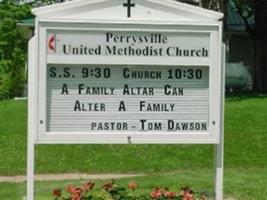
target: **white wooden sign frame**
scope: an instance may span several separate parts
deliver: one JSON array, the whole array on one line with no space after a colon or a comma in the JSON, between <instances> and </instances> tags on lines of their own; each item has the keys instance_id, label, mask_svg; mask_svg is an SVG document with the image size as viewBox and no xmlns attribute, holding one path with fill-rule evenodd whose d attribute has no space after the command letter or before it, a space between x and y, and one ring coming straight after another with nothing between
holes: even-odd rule
<instances>
[{"instance_id":1,"label":"white wooden sign frame","mask_svg":"<svg viewBox=\"0 0 267 200\"><path fill-rule=\"evenodd\" d=\"M101 24L101 27L97 24L80 24L64 23L58 23L40 22L39 27L39 35L37 39L40 43L40 46L37 46L38 57L36 65L39 66L34 76L38 76L38 82L35 83L37 87L38 95L38 99L35 99L36 111L35 121L37 128L36 132L38 133L35 137L35 142L44 144L55 143L67 144L84 143L89 144L100 143L98 144L114 143L121 144L128 143L130 137L132 143L176 143L195 144L193 143L206 144L219 143L220 117L220 95L219 90L221 85L217 77L220 77L220 58L221 50L217 49L221 42L221 24L197 25L198 24L153 25L145 25L139 24L136 28L132 28L132 25L114 24ZM91 132L88 134L76 132L77 133L46 132L46 83L47 63L60 64L92 64L99 65L103 64L107 65L111 63L114 64L141 65L139 64L150 66L164 64L164 66L172 66L177 64L185 66L209 66L209 129L208 134L197 134L193 133L182 134L178 134L170 132L151 132L144 134L139 132L121 133L107 133ZM210 52L211 56L208 58L192 58L188 59L184 58L169 58L165 59L160 57L150 58L132 59L132 57L118 58L114 57L108 58L102 56L98 56L87 58L78 58L80 59L62 57L47 59L46 41L47 30L54 30L63 30L100 31L118 31L137 32L141 30L144 32L178 33L205 33L210 34Z\"/></svg>"},{"instance_id":2,"label":"white wooden sign frame","mask_svg":"<svg viewBox=\"0 0 267 200\"><path fill-rule=\"evenodd\" d=\"M215 200L223 200L223 152L224 100L224 47L222 44L222 24L220 21L201 24L192 22L179 22L161 23L156 21L125 23L125 24L118 21L108 22L103 21L81 22L77 21L75 22L63 21L39 20L36 26L36 34L29 43L29 76L28 80L29 84L28 111L28 137L27 180L27 200L34 200L34 160L35 144L126 144L130 143L141 144L213 144L215 148L215 174L214 178L215 186ZM145 65L143 66L159 65L172 66L177 64L187 66L209 66L209 134L198 135L186 134L178 135L173 133L163 132L165 133L154 132L143 134L138 132L124 133L92 133L88 134L76 132L77 133L59 133L46 131L46 69L48 63L59 64L94 64L98 65L105 64L110 64ZM210 58L192 58L188 59L182 58L178 59L174 58L163 59L158 57L152 58L134 59L125 57L119 59L115 57L111 58L95 57L88 59L82 59L73 61L73 59L59 58L47 60L47 52L46 48L47 42L47 30L56 30L107 31L146 32L177 33L206 33L210 35Z\"/></svg>"}]
</instances>

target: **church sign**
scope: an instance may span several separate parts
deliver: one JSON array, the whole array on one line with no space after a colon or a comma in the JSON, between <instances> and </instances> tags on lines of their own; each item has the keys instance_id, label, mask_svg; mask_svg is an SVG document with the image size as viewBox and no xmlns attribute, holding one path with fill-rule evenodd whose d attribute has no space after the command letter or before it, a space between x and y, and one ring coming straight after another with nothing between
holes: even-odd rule
<instances>
[{"instance_id":1,"label":"church sign","mask_svg":"<svg viewBox=\"0 0 267 200\"><path fill-rule=\"evenodd\" d=\"M29 43L29 60L28 143L28 165L27 200L34 200L34 154L35 144L132 144L214 144L216 157L215 190L215 200L222 200L223 178L223 113L224 83L222 31L222 14L185 4L172 0L79 0L33 9L36 18L35 35Z\"/></svg>"},{"instance_id":2,"label":"church sign","mask_svg":"<svg viewBox=\"0 0 267 200\"><path fill-rule=\"evenodd\" d=\"M35 139L38 143L219 143L219 137L221 100L220 96L221 84L221 62L220 58L221 32L221 22L216 22L202 24L191 22L173 22L135 21L135 11L143 16L138 5L146 4L146 2L133 3L133 1L122 1L120 8L123 21L131 19L126 24L117 21L99 20L75 21L60 19L56 22L44 18L39 20L38 27L38 56L36 60L38 68L37 99L36 98L37 132Z\"/></svg>"},{"instance_id":3,"label":"church sign","mask_svg":"<svg viewBox=\"0 0 267 200\"><path fill-rule=\"evenodd\" d=\"M191 22L172 22L167 23L151 21L124 23L116 21L74 21L60 19L56 22L43 18L38 21L38 40L36 60L38 68L36 72L38 77L36 101L36 117L37 133L35 140L40 143L167 143L219 143L220 111L221 67L220 53L221 37L221 22L200 24ZM132 1L123 2L120 7L124 21L134 19L136 12L142 14L138 5Z\"/></svg>"}]
</instances>

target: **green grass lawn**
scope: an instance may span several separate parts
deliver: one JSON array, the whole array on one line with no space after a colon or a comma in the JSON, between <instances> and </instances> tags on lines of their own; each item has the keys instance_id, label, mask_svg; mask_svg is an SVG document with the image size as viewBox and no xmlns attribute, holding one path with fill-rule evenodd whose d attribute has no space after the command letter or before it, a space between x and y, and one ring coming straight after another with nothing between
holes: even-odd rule
<instances>
[{"instance_id":1,"label":"green grass lawn","mask_svg":"<svg viewBox=\"0 0 267 200\"><path fill-rule=\"evenodd\" d=\"M154 185L159 181L163 184L172 186L182 184L192 183L194 187L202 189L212 190L212 179L206 175L212 172L206 169L212 169L213 163L213 145L38 145L36 149L36 173L53 173L76 172L96 173L127 172L141 172L152 174L145 178L140 178L142 184ZM225 167L226 171L225 178L225 190L227 195L242 199L260 200L267 199L266 189L267 183L267 113L267 96L238 96L228 97L226 101L225 112ZM26 115L27 105L26 101L5 101L0 103L0 175L17 175L26 174ZM21 195L25 193L25 184L6 184L0 184L0 200L3 195L9 196L12 192L13 188L16 189L14 199L20 199ZM38 199L47 199L46 193L51 190L51 186L58 183L46 183L36 183L40 190L37 189L37 193L41 195ZM174 171L184 171L187 173L177 173L177 175L169 175ZM195 179L199 173L202 175L199 179ZM260 197L262 191L265 195ZM62 185L61 181L58 185ZM188 173L192 175L187 176Z\"/></svg>"},{"instance_id":2,"label":"green grass lawn","mask_svg":"<svg viewBox=\"0 0 267 200\"><path fill-rule=\"evenodd\" d=\"M26 174L26 148L27 147L26 138L27 109L25 101L7 101L1 102L0 100L0 145L1 143L0 152L0 174L3 175Z\"/></svg>"}]
</instances>

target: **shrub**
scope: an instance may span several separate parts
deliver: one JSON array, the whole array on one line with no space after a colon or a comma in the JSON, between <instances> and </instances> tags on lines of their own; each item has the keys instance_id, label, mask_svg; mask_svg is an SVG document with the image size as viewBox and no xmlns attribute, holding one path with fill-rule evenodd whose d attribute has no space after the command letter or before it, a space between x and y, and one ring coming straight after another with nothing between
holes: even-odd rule
<instances>
[{"instance_id":1,"label":"shrub","mask_svg":"<svg viewBox=\"0 0 267 200\"><path fill-rule=\"evenodd\" d=\"M14 4L12 0L5 0L0 3L0 100L10 98L17 96L22 96L26 80L25 72L25 68L27 47L27 41L23 38L21 33L16 24L22 19L31 16L30 6L26 5L19 6Z\"/></svg>"},{"instance_id":2,"label":"shrub","mask_svg":"<svg viewBox=\"0 0 267 200\"><path fill-rule=\"evenodd\" d=\"M135 191L138 187L138 183L134 182L129 183L127 187L119 187L113 180L106 183L100 188L108 195L103 195L106 197L93 195L91 192L96 184L90 181L86 183L80 187L76 187L69 184L66 188L67 195L64 197L62 189L54 189L53 192L54 200L113 200L207 200L206 195L202 194L195 193L193 190L186 186L180 188L179 192L171 191L167 188L163 188L157 187L148 194L141 194Z\"/></svg>"}]
</instances>

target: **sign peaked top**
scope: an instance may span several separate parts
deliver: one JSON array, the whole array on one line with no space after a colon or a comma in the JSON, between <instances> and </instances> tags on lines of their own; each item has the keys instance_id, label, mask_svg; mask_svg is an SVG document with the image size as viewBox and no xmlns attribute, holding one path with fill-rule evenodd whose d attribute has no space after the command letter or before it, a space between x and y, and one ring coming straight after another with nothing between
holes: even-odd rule
<instances>
[{"instance_id":1,"label":"sign peaked top","mask_svg":"<svg viewBox=\"0 0 267 200\"><path fill-rule=\"evenodd\" d=\"M218 12L213 11L183 3L172 0L89 0L75 0L73 1L51 5L39 8L33 9L33 13L40 19L49 20L57 20L69 22L74 21L92 21L105 20L105 22L118 21L150 21L193 22L215 22L220 20L223 18L223 14Z\"/></svg>"}]
</instances>

